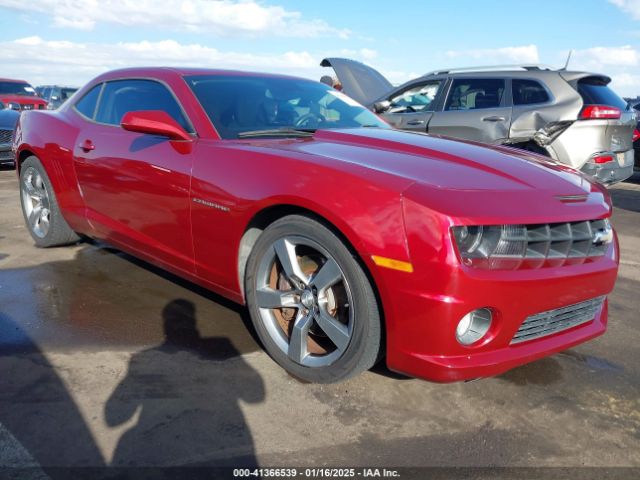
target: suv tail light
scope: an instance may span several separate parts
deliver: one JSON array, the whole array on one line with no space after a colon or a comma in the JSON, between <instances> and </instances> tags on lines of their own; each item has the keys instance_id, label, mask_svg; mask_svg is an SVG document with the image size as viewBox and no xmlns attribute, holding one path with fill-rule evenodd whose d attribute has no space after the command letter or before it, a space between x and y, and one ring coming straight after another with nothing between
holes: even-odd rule
<instances>
[{"instance_id":1,"label":"suv tail light","mask_svg":"<svg viewBox=\"0 0 640 480\"><path fill-rule=\"evenodd\" d=\"M616 107L604 105L585 105L580 113L579 118L584 120L589 119L620 119L621 115L621 110Z\"/></svg>"},{"instance_id":2,"label":"suv tail light","mask_svg":"<svg viewBox=\"0 0 640 480\"><path fill-rule=\"evenodd\" d=\"M599 155L592 158L593 162L597 164L601 164L610 162L614 160L614 157L611 155Z\"/></svg>"},{"instance_id":3,"label":"suv tail light","mask_svg":"<svg viewBox=\"0 0 640 480\"><path fill-rule=\"evenodd\" d=\"M639 140L640 140L640 131L636 128L633 133L632 141L635 142Z\"/></svg>"}]
</instances>

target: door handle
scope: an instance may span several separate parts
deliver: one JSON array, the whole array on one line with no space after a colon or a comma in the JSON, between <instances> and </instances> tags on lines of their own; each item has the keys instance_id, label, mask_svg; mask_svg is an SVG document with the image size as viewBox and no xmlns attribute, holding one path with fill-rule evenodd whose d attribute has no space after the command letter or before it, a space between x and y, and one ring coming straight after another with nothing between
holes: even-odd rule
<instances>
[{"instance_id":1,"label":"door handle","mask_svg":"<svg viewBox=\"0 0 640 480\"><path fill-rule=\"evenodd\" d=\"M502 116L490 116L488 117L484 117L483 116L482 121L493 122L502 122L506 120L506 118Z\"/></svg>"},{"instance_id":2,"label":"door handle","mask_svg":"<svg viewBox=\"0 0 640 480\"><path fill-rule=\"evenodd\" d=\"M410 120L412 121L408 121L407 124L409 126L415 126L422 125L426 122L423 120Z\"/></svg>"},{"instance_id":3,"label":"door handle","mask_svg":"<svg viewBox=\"0 0 640 480\"><path fill-rule=\"evenodd\" d=\"M86 154L90 151L95 150L95 146L91 140L87 139L79 145L79 148L83 150Z\"/></svg>"}]
</instances>

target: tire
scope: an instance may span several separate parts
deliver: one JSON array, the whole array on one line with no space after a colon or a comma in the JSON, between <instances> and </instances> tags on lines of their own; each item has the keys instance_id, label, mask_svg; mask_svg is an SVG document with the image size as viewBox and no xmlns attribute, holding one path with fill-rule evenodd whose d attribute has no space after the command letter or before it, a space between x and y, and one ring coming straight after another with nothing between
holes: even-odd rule
<instances>
[{"instance_id":1,"label":"tire","mask_svg":"<svg viewBox=\"0 0 640 480\"><path fill-rule=\"evenodd\" d=\"M313 219L298 215L290 215L276 221L266 228L256 242L248 260L245 278L245 289L248 307L254 327L268 354L289 373L300 379L315 383L332 383L342 381L371 368L377 361L381 347L381 322L377 300L369 280L349 249L332 231Z\"/></svg>"},{"instance_id":2,"label":"tire","mask_svg":"<svg viewBox=\"0 0 640 480\"><path fill-rule=\"evenodd\" d=\"M23 215L27 228L37 247L44 248L70 244L78 242L79 238L69 226L62 216L55 193L45 169L36 156L30 156L21 164L20 179L20 196Z\"/></svg>"}]
</instances>

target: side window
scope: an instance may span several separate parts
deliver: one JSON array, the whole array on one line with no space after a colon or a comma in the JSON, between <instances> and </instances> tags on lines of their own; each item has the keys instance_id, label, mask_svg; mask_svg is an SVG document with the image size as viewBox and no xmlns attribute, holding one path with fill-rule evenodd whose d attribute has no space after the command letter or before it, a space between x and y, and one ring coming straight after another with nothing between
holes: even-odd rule
<instances>
[{"instance_id":1,"label":"side window","mask_svg":"<svg viewBox=\"0 0 640 480\"><path fill-rule=\"evenodd\" d=\"M445 110L449 111L464 110L470 110L492 108L498 108L501 104L502 98L505 88L505 79L464 79L455 79L452 84L450 93L446 103Z\"/></svg>"},{"instance_id":2,"label":"side window","mask_svg":"<svg viewBox=\"0 0 640 480\"><path fill-rule=\"evenodd\" d=\"M544 103L549 101L550 99L548 94L544 87L537 81L533 80L519 79L512 79L513 103L515 105L524 105Z\"/></svg>"},{"instance_id":3,"label":"side window","mask_svg":"<svg viewBox=\"0 0 640 480\"><path fill-rule=\"evenodd\" d=\"M46 87L42 90L41 97L48 100L51 92L51 88L49 87Z\"/></svg>"},{"instance_id":4,"label":"side window","mask_svg":"<svg viewBox=\"0 0 640 480\"><path fill-rule=\"evenodd\" d=\"M113 125L119 125L123 116L129 111L150 110L161 110L166 112L174 119L187 131L192 133L193 129L185 117L179 105L168 89L159 82L151 80L119 80L106 83L100 102L96 118L97 122Z\"/></svg>"},{"instance_id":5,"label":"side window","mask_svg":"<svg viewBox=\"0 0 640 480\"><path fill-rule=\"evenodd\" d=\"M400 112L411 112L428 111L438 92L442 82L436 81L413 87L390 99L392 111L396 113Z\"/></svg>"},{"instance_id":6,"label":"side window","mask_svg":"<svg viewBox=\"0 0 640 480\"><path fill-rule=\"evenodd\" d=\"M102 84L100 84L95 86L79 100L75 103L74 108L81 114L89 119L93 119L95 113L96 107Z\"/></svg>"}]
</instances>

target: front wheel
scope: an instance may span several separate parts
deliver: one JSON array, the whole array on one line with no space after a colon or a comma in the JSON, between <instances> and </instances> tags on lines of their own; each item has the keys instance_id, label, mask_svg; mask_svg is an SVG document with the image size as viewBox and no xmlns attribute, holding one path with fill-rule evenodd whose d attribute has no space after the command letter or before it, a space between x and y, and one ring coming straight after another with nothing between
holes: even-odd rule
<instances>
[{"instance_id":1,"label":"front wheel","mask_svg":"<svg viewBox=\"0 0 640 480\"><path fill-rule=\"evenodd\" d=\"M42 164L34 155L25 160L21 166L20 177L21 205L26 225L37 247L49 247L69 244L79 241L79 237L71 229L62 216L54 191L48 176Z\"/></svg>"},{"instance_id":2,"label":"front wheel","mask_svg":"<svg viewBox=\"0 0 640 480\"><path fill-rule=\"evenodd\" d=\"M377 301L368 278L345 244L330 230L318 222L307 217L292 215L278 220L268 227L258 239L248 261L245 288L248 306L253 323L265 348L272 358L295 377L318 383L332 383L346 379L372 367L378 358L381 339L381 324Z\"/></svg>"}]
</instances>

